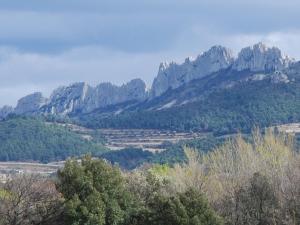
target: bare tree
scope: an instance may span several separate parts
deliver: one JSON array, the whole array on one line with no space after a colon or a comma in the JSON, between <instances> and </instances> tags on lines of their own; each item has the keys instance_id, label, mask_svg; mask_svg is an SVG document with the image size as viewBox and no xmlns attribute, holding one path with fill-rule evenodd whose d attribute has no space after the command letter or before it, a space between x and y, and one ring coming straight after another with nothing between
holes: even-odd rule
<instances>
[{"instance_id":1,"label":"bare tree","mask_svg":"<svg viewBox=\"0 0 300 225\"><path fill-rule=\"evenodd\" d=\"M3 225L41 225L54 224L62 212L63 203L60 195L57 191L53 182L35 175L23 175L14 178L5 184L1 189L3 194L0 197L0 215Z\"/></svg>"}]
</instances>

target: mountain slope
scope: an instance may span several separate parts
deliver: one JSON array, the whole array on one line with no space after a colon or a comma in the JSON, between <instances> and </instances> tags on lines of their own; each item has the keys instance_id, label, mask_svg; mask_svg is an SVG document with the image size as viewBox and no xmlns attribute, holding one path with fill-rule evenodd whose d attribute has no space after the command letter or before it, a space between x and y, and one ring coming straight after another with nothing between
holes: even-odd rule
<instances>
[{"instance_id":1,"label":"mountain slope","mask_svg":"<svg viewBox=\"0 0 300 225\"><path fill-rule=\"evenodd\" d=\"M11 118L4 121L0 122L0 161L24 161L28 160L47 162L45 161L63 160L68 157L73 156L78 156L90 152L94 154L98 154L106 150L104 147L94 144L84 139L79 135L61 126L52 124L47 124L41 120L30 118L19 118Z\"/></svg>"},{"instance_id":2,"label":"mountain slope","mask_svg":"<svg viewBox=\"0 0 300 225\"><path fill-rule=\"evenodd\" d=\"M214 46L207 51L198 55L196 59L188 58L181 65L174 62L168 63L162 63L159 68L158 73L154 80L150 90L146 90L146 84L140 79L135 79L121 86L116 86L110 83L101 83L94 88L83 82L75 83L65 87L60 87L53 91L49 98L45 98L41 93L37 92L21 98L15 108L7 107L0 108L0 119L5 118L8 114L13 113L20 115L45 115L72 116L102 110L108 107L113 107L117 106L121 112L132 106L127 104L133 102L141 103L145 101L148 102L153 100L157 101L170 90L174 90L189 84L197 80L208 77L208 80L213 81L214 74L220 74L224 73L222 77L227 78L226 74L237 74L246 72L268 74L278 71L280 72L291 67L295 61L282 53L281 50L275 47L268 47L261 43L258 43L253 46L247 47L241 50L236 59L228 48L220 46ZM162 105L163 108L174 106L174 102L168 102L167 105ZM208 91L212 91L208 85L202 87ZM222 81L221 76L217 79ZM197 96L200 91L196 91ZM121 104L126 107L120 107ZM196 94L191 93L192 96Z\"/></svg>"},{"instance_id":3,"label":"mountain slope","mask_svg":"<svg viewBox=\"0 0 300 225\"><path fill-rule=\"evenodd\" d=\"M94 127L141 128L173 129L178 130L210 131L221 134L242 131L249 131L255 125L263 127L283 123L300 121L300 74L299 65L296 64L285 72L287 74L279 73L263 74L244 71L245 72L224 71L192 82L176 89L170 90L158 98L154 99L117 115L109 115L96 112L80 116L80 121L87 126ZM162 107L171 102L176 102L170 107Z\"/></svg>"},{"instance_id":4,"label":"mountain slope","mask_svg":"<svg viewBox=\"0 0 300 225\"><path fill-rule=\"evenodd\" d=\"M95 87L91 87L85 83L76 83L69 86L56 89L48 100L38 92L20 99L16 108L4 107L0 110L0 119L12 113L24 115L41 115L65 117L69 117L84 125L95 128L150 128L184 130L209 131L217 133L229 133L239 131L249 131L255 124L262 127L286 122L297 122L299 118L299 91L300 63L283 54L280 49L273 47L268 47L261 43L241 49L237 57L233 56L230 50L221 46L215 46L193 59L187 58L183 64L171 63L162 63L150 90L146 90L145 83L139 78L121 86L115 86L109 83L103 83Z\"/></svg>"}]
</instances>

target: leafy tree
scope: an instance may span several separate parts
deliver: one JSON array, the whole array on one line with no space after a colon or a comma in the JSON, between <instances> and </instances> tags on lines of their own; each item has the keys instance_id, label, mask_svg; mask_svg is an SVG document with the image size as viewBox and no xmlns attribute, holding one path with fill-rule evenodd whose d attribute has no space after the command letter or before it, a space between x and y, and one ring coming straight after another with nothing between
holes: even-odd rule
<instances>
[{"instance_id":1,"label":"leafy tree","mask_svg":"<svg viewBox=\"0 0 300 225\"><path fill-rule=\"evenodd\" d=\"M184 193L179 193L174 196L170 196L158 195L154 196L148 203L148 210L144 211L147 222L140 223L140 225L144 224L151 225L221 225L222 221L215 213L210 207L207 201L203 196L203 195L192 189L190 189Z\"/></svg>"},{"instance_id":2,"label":"leafy tree","mask_svg":"<svg viewBox=\"0 0 300 225\"><path fill-rule=\"evenodd\" d=\"M117 225L122 224L130 213L132 206L132 201L130 195L126 190L124 184L120 171L117 167L113 167L102 160L93 160L88 155L80 162L73 160L69 160L61 171L58 172L58 188L61 192L66 200L66 215L68 219L68 224L75 225L83 224L90 225Z\"/></svg>"}]
</instances>

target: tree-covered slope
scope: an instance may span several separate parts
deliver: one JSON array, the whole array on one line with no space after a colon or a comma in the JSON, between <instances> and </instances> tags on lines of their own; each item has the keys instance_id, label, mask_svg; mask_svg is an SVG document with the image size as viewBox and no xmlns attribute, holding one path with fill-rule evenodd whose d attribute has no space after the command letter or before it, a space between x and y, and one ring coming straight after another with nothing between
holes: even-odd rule
<instances>
[{"instance_id":1,"label":"tree-covered slope","mask_svg":"<svg viewBox=\"0 0 300 225\"><path fill-rule=\"evenodd\" d=\"M102 153L105 149L104 147L83 139L80 135L73 132L61 126L53 124L46 123L38 119L16 117L18 118L11 118L0 122L0 161L23 161L30 160L47 162L45 161L62 160L71 156L78 156L87 153L98 154Z\"/></svg>"},{"instance_id":2,"label":"tree-covered slope","mask_svg":"<svg viewBox=\"0 0 300 225\"><path fill-rule=\"evenodd\" d=\"M130 111L126 111L117 115L105 116L96 112L80 117L81 122L87 126L95 128L104 127L127 128L148 128L201 131L211 131L217 134L225 134L239 131L246 132L250 131L255 125L262 127L291 122L296 122L300 121L300 84L299 80L295 79L288 83L281 82L272 84L269 80L240 82L229 88L223 88L217 89L203 95L196 101L183 105L159 110L139 109ZM176 89L174 92L174 100L176 97ZM177 89L177 97L181 94Z\"/></svg>"}]
</instances>

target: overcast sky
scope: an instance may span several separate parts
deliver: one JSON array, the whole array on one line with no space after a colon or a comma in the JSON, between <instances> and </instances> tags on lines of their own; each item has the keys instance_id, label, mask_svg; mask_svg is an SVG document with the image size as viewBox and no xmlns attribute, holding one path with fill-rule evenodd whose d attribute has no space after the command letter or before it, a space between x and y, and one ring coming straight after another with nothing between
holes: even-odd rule
<instances>
[{"instance_id":1,"label":"overcast sky","mask_svg":"<svg viewBox=\"0 0 300 225\"><path fill-rule=\"evenodd\" d=\"M60 85L65 85L79 81L85 81L93 85L107 80L118 85L140 76L150 86L157 72L159 63L163 61L172 61L180 62L189 56L194 56L217 44L223 45L232 49L236 53L243 47L262 41L270 45L276 45L289 55L296 58L300 58L300 1L294 0L276 1L272 0L206 0L102 0L0 0L0 106L6 104L15 105L18 98L36 91L42 91L47 97L53 89Z\"/></svg>"}]
</instances>

